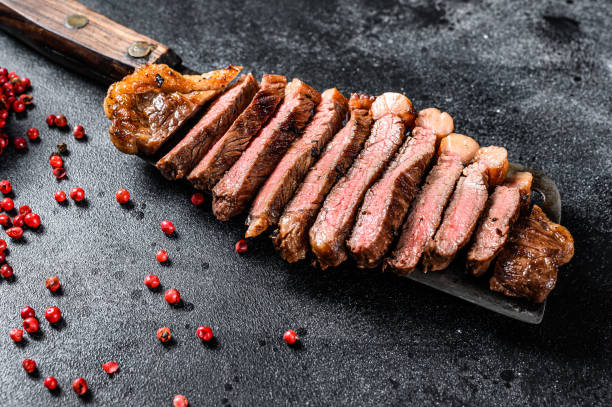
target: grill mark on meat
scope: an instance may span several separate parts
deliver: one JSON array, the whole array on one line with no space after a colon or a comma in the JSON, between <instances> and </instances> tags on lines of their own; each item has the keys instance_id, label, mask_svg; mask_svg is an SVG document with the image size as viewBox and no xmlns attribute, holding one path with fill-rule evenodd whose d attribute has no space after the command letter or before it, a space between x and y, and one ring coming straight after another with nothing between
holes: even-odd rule
<instances>
[{"instance_id":1,"label":"grill mark on meat","mask_svg":"<svg viewBox=\"0 0 612 407\"><path fill-rule=\"evenodd\" d=\"M258 236L271 226L275 226L286 204L291 198L305 174L318 156L320 149L325 146L331 137L338 132L347 113L348 108L346 99L336 88L324 91L320 102L312 119L301 137L292 144L262 188L255 199L246 222L249 227L245 234L246 238Z\"/></svg>"},{"instance_id":2,"label":"grill mark on meat","mask_svg":"<svg viewBox=\"0 0 612 407\"><path fill-rule=\"evenodd\" d=\"M224 134L233 122L249 103L257 91L259 86L252 74L243 76L211 105L208 111L185 137L167 154L158 161L156 166L166 179L179 179L184 177L193 169L219 137Z\"/></svg>"},{"instance_id":3,"label":"grill mark on meat","mask_svg":"<svg viewBox=\"0 0 612 407\"><path fill-rule=\"evenodd\" d=\"M424 251L430 244L442 218L443 211L460 176L463 169L463 164L459 156L452 154L442 154L427 177L424 185L413 203L403 227L397 247L393 252L390 258L385 261L385 268L390 267L396 274L403 275L413 272L420 260Z\"/></svg>"},{"instance_id":4,"label":"grill mark on meat","mask_svg":"<svg viewBox=\"0 0 612 407\"><path fill-rule=\"evenodd\" d=\"M308 232L314 221L327 194L332 187L345 173L361 150L370 132L373 121L370 108L374 98L368 95L352 94L349 103L351 114L349 121L331 140L320 158L308 173L279 220L277 231L272 235L273 243L283 259L289 262L296 262L305 258L310 247Z\"/></svg>"},{"instance_id":5,"label":"grill mark on meat","mask_svg":"<svg viewBox=\"0 0 612 407\"><path fill-rule=\"evenodd\" d=\"M327 197L319 214L309 233L311 246L321 268L334 267L343 262L347 257L345 242L353 226L357 212L367 190L379 177L393 155L404 141L406 127L412 125L414 117L410 118L412 107L411 103L405 96L395 94L397 99L404 98L400 101L406 107L398 109L398 100L389 100L387 93L378 97L372 107L373 116L377 119L365 146L344 178L337 183Z\"/></svg>"},{"instance_id":6,"label":"grill mark on meat","mask_svg":"<svg viewBox=\"0 0 612 407\"><path fill-rule=\"evenodd\" d=\"M219 220L228 220L232 217L242 212L260 187L265 181L300 132L304 129L320 99L320 94L309 86L298 79L294 79L286 88L285 95L285 100L272 120L253 141L247 149L213 189L213 212Z\"/></svg>"},{"instance_id":7,"label":"grill mark on meat","mask_svg":"<svg viewBox=\"0 0 612 407\"><path fill-rule=\"evenodd\" d=\"M192 171L187 178L197 189L210 190L219 182L225 173L239 158L247 148L251 140L261 129L274 113L276 109L283 99L286 83L286 77L279 75L264 74L262 80L260 89L256 94L251 102L240 115L225 134L219 139Z\"/></svg>"},{"instance_id":8,"label":"grill mark on meat","mask_svg":"<svg viewBox=\"0 0 612 407\"><path fill-rule=\"evenodd\" d=\"M558 268L570 261L574 254L574 243L573 238L567 229L550 221L538 205L534 205L529 216L521 217L512 230L507 243L500 253L495 264L494 273L489 282L491 290L502 293L508 296L525 298L539 303L543 302L555 286L557 280Z\"/></svg>"},{"instance_id":9,"label":"grill mark on meat","mask_svg":"<svg viewBox=\"0 0 612 407\"><path fill-rule=\"evenodd\" d=\"M377 266L387 252L417 192L422 177L434 153L437 139L433 130L417 127L413 132L413 137L408 139L380 179L367 192L354 229L347 245L359 268L372 268Z\"/></svg>"}]
</instances>

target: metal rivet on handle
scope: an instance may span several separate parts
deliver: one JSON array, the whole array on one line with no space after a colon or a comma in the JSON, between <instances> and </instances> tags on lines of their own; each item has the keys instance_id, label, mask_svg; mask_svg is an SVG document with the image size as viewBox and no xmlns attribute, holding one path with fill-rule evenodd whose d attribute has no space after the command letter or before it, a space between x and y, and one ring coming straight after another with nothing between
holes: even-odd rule
<instances>
[{"instance_id":1,"label":"metal rivet on handle","mask_svg":"<svg viewBox=\"0 0 612 407\"><path fill-rule=\"evenodd\" d=\"M141 41L135 41L129 46L127 51L129 55L135 58L141 58L146 57L150 53L152 49L151 45L145 42Z\"/></svg>"},{"instance_id":2,"label":"metal rivet on handle","mask_svg":"<svg viewBox=\"0 0 612 407\"><path fill-rule=\"evenodd\" d=\"M75 29L79 29L85 27L88 23L89 21L87 17L83 15L77 14L73 14L66 17L65 24L68 28Z\"/></svg>"}]
</instances>

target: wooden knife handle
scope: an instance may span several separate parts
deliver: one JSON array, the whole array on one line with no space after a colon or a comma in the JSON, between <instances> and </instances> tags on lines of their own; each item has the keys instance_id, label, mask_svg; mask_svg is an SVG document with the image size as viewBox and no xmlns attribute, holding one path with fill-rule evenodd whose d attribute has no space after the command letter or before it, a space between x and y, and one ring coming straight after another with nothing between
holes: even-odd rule
<instances>
[{"instance_id":1,"label":"wooden knife handle","mask_svg":"<svg viewBox=\"0 0 612 407\"><path fill-rule=\"evenodd\" d=\"M135 67L148 63L164 63L177 68L181 62L180 58L168 47L117 23L73 0L0 0L0 28L20 39L57 62L88 76L93 77L106 83L118 80L133 71Z\"/></svg>"}]
</instances>

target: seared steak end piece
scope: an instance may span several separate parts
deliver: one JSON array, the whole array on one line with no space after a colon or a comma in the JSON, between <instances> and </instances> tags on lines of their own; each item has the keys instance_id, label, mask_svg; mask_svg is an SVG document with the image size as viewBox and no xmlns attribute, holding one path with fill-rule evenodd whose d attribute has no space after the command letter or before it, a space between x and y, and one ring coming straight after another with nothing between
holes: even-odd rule
<instances>
[{"instance_id":1,"label":"seared steak end piece","mask_svg":"<svg viewBox=\"0 0 612 407\"><path fill-rule=\"evenodd\" d=\"M494 273L490 280L490 289L504 294L508 296L525 298L538 303L543 302L555 286L557 280L558 268L570 261L574 254L574 243L573 238L567 229L550 221L538 205L534 205L529 216L520 218L511 233L508 242L499 255L496 262Z\"/></svg>"},{"instance_id":2,"label":"seared steak end piece","mask_svg":"<svg viewBox=\"0 0 612 407\"><path fill-rule=\"evenodd\" d=\"M291 201L286 208L278 223L278 228L272 237L275 246L285 260L291 262L295 262L305 258L310 247L308 233L327 194L339 178L343 176L361 150L370 132L373 120L370 111L374 98L370 96L361 94L352 94L349 101L350 119L342 130L336 134L327 146L321 157L308 173Z\"/></svg>"},{"instance_id":3,"label":"seared steak end piece","mask_svg":"<svg viewBox=\"0 0 612 407\"><path fill-rule=\"evenodd\" d=\"M227 132L218 140L191 172L187 178L196 188L204 190L211 190L227 171L239 158L246 149L251 141L272 116L283 99L286 85L286 78L281 75L264 74L258 91L251 102L234 122Z\"/></svg>"},{"instance_id":4,"label":"seared steak end piece","mask_svg":"<svg viewBox=\"0 0 612 407\"><path fill-rule=\"evenodd\" d=\"M505 185L517 187L519 191L521 199L521 215L527 215L530 213L531 197L533 179L533 175L528 172L516 172L506 179Z\"/></svg>"}]
</instances>

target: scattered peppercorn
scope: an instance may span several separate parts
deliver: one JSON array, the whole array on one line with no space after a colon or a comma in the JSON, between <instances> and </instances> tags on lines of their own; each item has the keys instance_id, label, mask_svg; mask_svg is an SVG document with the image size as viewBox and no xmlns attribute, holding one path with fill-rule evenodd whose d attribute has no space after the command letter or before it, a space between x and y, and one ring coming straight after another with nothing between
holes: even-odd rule
<instances>
[{"instance_id":1,"label":"scattered peppercorn","mask_svg":"<svg viewBox=\"0 0 612 407\"><path fill-rule=\"evenodd\" d=\"M248 250L248 246L247 242L243 239L238 241L237 241L235 245L235 249L236 253L244 253Z\"/></svg>"},{"instance_id":2,"label":"scattered peppercorn","mask_svg":"<svg viewBox=\"0 0 612 407\"><path fill-rule=\"evenodd\" d=\"M61 142L57 144L57 146L58 152L62 154L66 154L68 150L67 145L65 142Z\"/></svg>"},{"instance_id":3,"label":"scattered peppercorn","mask_svg":"<svg viewBox=\"0 0 612 407\"><path fill-rule=\"evenodd\" d=\"M73 131L73 135L75 139L82 139L85 135L85 131L82 125L76 125Z\"/></svg>"},{"instance_id":4,"label":"scattered peppercorn","mask_svg":"<svg viewBox=\"0 0 612 407\"><path fill-rule=\"evenodd\" d=\"M62 114L55 116L54 121L54 125L57 127L62 128L66 126L67 125L67 121L66 117Z\"/></svg>"},{"instance_id":5,"label":"scattered peppercorn","mask_svg":"<svg viewBox=\"0 0 612 407\"><path fill-rule=\"evenodd\" d=\"M209 341L211 340L213 336L213 332L211 328L207 326L201 326L197 328L196 333L198 337L199 338L204 341Z\"/></svg>"},{"instance_id":6,"label":"scattered peppercorn","mask_svg":"<svg viewBox=\"0 0 612 407\"><path fill-rule=\"evenodd\" d=\"M16 227L12 227L6 230L6 234L13 239L20 239L23 235L23 230L21 227L15 226Z\"/></svg>"},{"instance_id":7,"label":"scattered peppercorn","mask_svg":"<svg viewBox=\"0 0 612 407\"><path fill-rule=\"evenodd\" d=\"M50 306L52 307L47 308L45 312L45 317L49 323L57 323L62 317L61 311L58 307L54 306Z\"/></svg>"},{"instance_id":8,"label":"scattered peppercorn","mask_svg":"<svg viewBox=\"0 0 612 407\"><path fill-rule=\"evenodd\" d=\"M31 208L27 205L23 205L19 207L18 213L24 215L31 213Z\"/></svg>"},{"instance_id":9,"label":"scattered peppercorn","mask_svg":"<svg viewBox=\"0 0 612 407\"><path fill-rule=\"evenodd\" d=\"M54 154L50 156L49 162L52 168L59 168L63 166L63 160L60 155Z\"/></svg>"},{"instance_id":10,"label":"scattered peppercorn","mask_svg":"<svg viewBox=\"0 0 612 407\"><path fill-rule=\"evenodd\" d=\"M30 333L34 333L38 331L39 329L39 324L38 320L34 317L29 317L23 320L23 327L26 332Z\"/></svg>"},{"instance_id":11,"label":"scattered peppercorn","mask_svg":"<svg viewBox=\"0 0 612 407\"><path fill-rule=\"evenodd\" d=\"M54 176L58 179L61 179L65 178L66 174L66 170L62 167L58 167L60 168L54 168L52 172Z\"/></svg>"},{"instance_id":12,"label":"scattered peppercorn","mask_svg":"<svg viewBox=\"0 0 612 407\"><path fill-rule=\"evenodd\" d=\"M77 395L82 396L86 394L88 389L87 388L87 383L85 379L81 377L75 379L72 384L72 387L74 391Z\"/></svg>"},{"instance_id":13,"label":"scattered peppercorn","mask_svg":"<svg viewBox=\"0 0 612 407\"><path fill-rule=\"evenodd\" d=\"M18 150L22 150L26 148L27 146L27 141L25 138L21 137L16 137L13 142L14 147Z\"/></svg>"},{"instance_id":14,"label":"scattered peppercorn","mask_svg":"<svg viewBox=\"0 0 612 407\"><path fill-rule=\"evenodd\" d=\"M4 251L0 251L0 263L4 263L6 259L6 253L5 255Z\"/></svg>"},{"instance_id":15,"label":"scattered peppercorn","mask_svg":"<svg viewBox=\"0 0 612 407\"><path fill-rule=\"evenodd\" d=\"M0 238L0 252L2 252L7 249L7 244L5 240Z\"/></svg>"},{"instance_id":16,"label":"scattered peppercorn","mask_svg":"<svg viewBox=\"0 0 612 407\"><path fill-rule=\"evenodd\" d=\"M167 261L168 259L168 253L164 250L159 250L156 254L156 258L158 262L163 263Z\"/></svg>"},{"instance_id":17,"label":"scattered peppercorn","mask_svg":"<svg viewBox=\"0 0 612 407\"><path fill-rule=\"evenodd\" d=\"M130 199L130 195L128 191L125 189L119 189L116 193L116 199L119 204L124 204L128 203Z\"/></svg>"},{"instance_id":18,"label":"scattered peppercorn","mask_svg":"<svg viewBox=\"0 0 612 407\"><path fill-rule=\"evenodd\" d=\"M56 378L52 376L46 377L43 383L46 388L50 390L54 390L57 388L58 382Z\"/></svg>"},{"instance_id":19,"label":"scattered peppercorn","mask_svg":"<svg viewBox=\"0 0 612 407\"><path fill-rule=\"evenodd\" d=\"M7 212L13 210L14 208L14 201L10 197L6 197L0 201L0 208Z\"/></svg>"},{"instance_id":20,"label":"scattered peppercorn","mask_svg":"<svg viewBox=\"0 0 612 407\"><path fill-rule=\"evenodd\" d=\"M35 213L27 213L24 217L24 221L26 225L30 228L34 229L38 228L41 224L41 220L39 215Z\"/></svg>"},{"instance_id":21,"label":"scattered peppercorn","mask_svg":"<svg viewBox=\"0 0 612 407\"><path fill-rule=\"evenodd\" d=\"M157 337L161 342L165 343L169 342L172 338L171 332L169 328L167 327L162 327L158 329L157 333Z\"/></svg>"},{"instance_id":22,"label":"scattered peppercorn","mask_svg":"<svg viewBox=\"0 0 612 407\"><path fill-rule=\"evenodd\" d=\"M36 369L36 362L33 360L28 358L23 360L22 365L25 371L29 374L33 373Z\"/></svg>"},{"instance_id":23,"label":"scattered peppercorn","mask_svg":"<svg viewBox=\"0 0 612 407\"><path fill-rule=\"evenodd\" d=\"M173 288L171 288L166 291L164 295L165 300L170 304L176 304L180 302L180 294L178 290Z\"/></svg>"},{"instance_id":24,"label":"scattered peppercorn","mask_svg":"<svg viewBox=\"0 0 612 407\"><path fill-rule=\"evenodd\" d=\"M163 220L161 223L161 230L167 235L171 235L175 230L175 228L172 222L168 220Z\"/></svg>"},{"instance_id":25,"label":"scattered peppercorn","mask_svg":"<svg viewBox=\"0 0 612 407\"><path fill-rule=\"evenodd\" d=\"M64 202L66 199L66 194L64 191L58 190L54 195L54 199L58 202Z\"/></svg>"},{"instance_id":26,"label":"scattered peppercorn","mask_svg":"<svg viewBox=\"0 0 612 407\"><path fill-rule=\"evenodd\" d=\"M0 214L0 226L7 227L9 226L11 221L9 216L5 214Z\"/></svg>"},{"instance_id":27,"label":"scattered peppercorn","mask_svg":"<svg viewBox=\"0 0 612 407\"><path fill-rule=\"evenodd\" d=\"M299 339L295 331L292 330L288 330L284 333L283 338L283 339L287 344L291 345L295 344L298 339Z\"/></svg>"},{"instance_id":28,"label":"scattered peppercorn","mask_svg":"<svg viewBox=\"0 0 612 407\"><path fill-rule=\"evenodd\" d=\"M48 290L52 292L56 292L61 286L59 279L56 275L51 277L47 278L45 282L45 286Z\"/></svg>"},{"instance_id":29,"label":"scattered peppercorn","mask_svg":"<svg viewBox=\"0 0 612 407\"><path fill-rule=\"evenodd\" d=\"M188 407L189 404L187 398L183 395L175 395L173 401L173 407Z\"/></svg>"},{"instance_id":30,"label":"scattered peppercorn","mask_svg":"<svg viewBox=\"0 0 612 407\"><path fill-rule=\"evenodd\" d=\"M103 364L102 363L102 368L109 374L113 374L117 372L119 367L118 363L114 361L110 361Z\"/></svg>"},{"instance_id":31,"label":"scattered peppercorn","mask_svg":"<svg viewBox=\"0 0 612 407\"><path fill-rule=\"evenodd\" d=\"M49 114L46 119L46 123L47 123L49 127L53 127L55 124L56 116L52 114Z\"/></svg>"},{"instance_id":32,"label":"scattered peppercorn","mask_svg":"<svg viewBox=\"0 0 612 407\"><path fill-rule=\"evenodd\" d=\"M13 276L13 271L12 267L8 264L2 264L4 265L0 266L0 275L5 278L9 278Z\"/></svg>"},{"instance_id":33,"label":"scattered peppercorn","mask_svg":"<svg viewBox=\"0 0 612 407\"><path fill-rule=\"evenodd\" d=\"M35 140L39 138L39 133L38 129L34 128L29 128L27 131L27 137L31 140Z\"/></svg>"},{"instance_id":34,"label":"scattered peppercorn","mask_svg":"<svg viewBox=\"0 0 612 407\"><path fill-rule=\"evenodd\" d=\"M17 113L20 113L24 111L26 107L25 103L22 100L18 99L14 101L12 106L14 111ZM24 90L20 89L18 89L22 91ZM17 93L19 93L18 90Z\"/></svg>"},{"instance_id":35,"label":"scattered peppercorn","mask_svg":"<svg viewBox=\"0 0 612 407\"><path fill-rule=\"evenodd\" d=\"M192 205L199 206L204 203L205 198L203 194L198 192L194 192L191 198Z\"/></svg>"},{"instance_id":36,"label":"scattered peppercorn","mask_svg":"<svg viewBox=\"0 0 612 407\"><path fill-rule=\"evenodd\" d=\"M23 330L18 328L13 328L9 333L10 338L15 342L21 342L23 338Z\"/></svg>"},{"instance_id":37,"label":"scattered peppercorn","mask_svg":"<svg viewBox=\"0 0 612 407\"><path fill-rule=\"evenodd\" d=\"M25 320L27 318L35 317L35 311L32 307L28 306L25 306L21 309L20 314L21 318Z\"/></svg>"},{"instance_id":38,"label":"scattered peppercorn","mask_svg":"<svg viewBox=\"0 0 612 407\"><path fill-rule=\"evenodd\" d=\"M24 215L16 215L12 220L13 226L18 227L23 227L24 225Z\"/></svg>"},{"instance_id":39,"label":"scattered peppercorn","mask_svg":"<svg viewBox=\"0 0 612 407\"><path fill-rule=\"evenodd\" d=\"M152 289L156 288L160 285L160 281L157 275L149 275L145 277L144 282L144 283L148 288Z\"/></svg>"},{"instance_id":40,"label":"scattered peppercorn","mask_svg":"<svg viewBox=\"0 0 612 407\"><path fill-rule=\"evenodd\" d=\"M0 181L0 192L4 193L2 194L7 194L11 192L12 190L12 185L9 180L4 180Z\"/></svg>"},{"instance_id":41,"label":"scattered peppercorn","mask_svg":"<svg viewBox=\"0 0 612 407\"><path fill-rule=\"evenodd\" d=\"M74 187L76 188L72 188L70 192L70 196L74 201L79 202L83 200L85 196L85 193L83 189L79 187Z\"/></svg>"}]
</instances>

